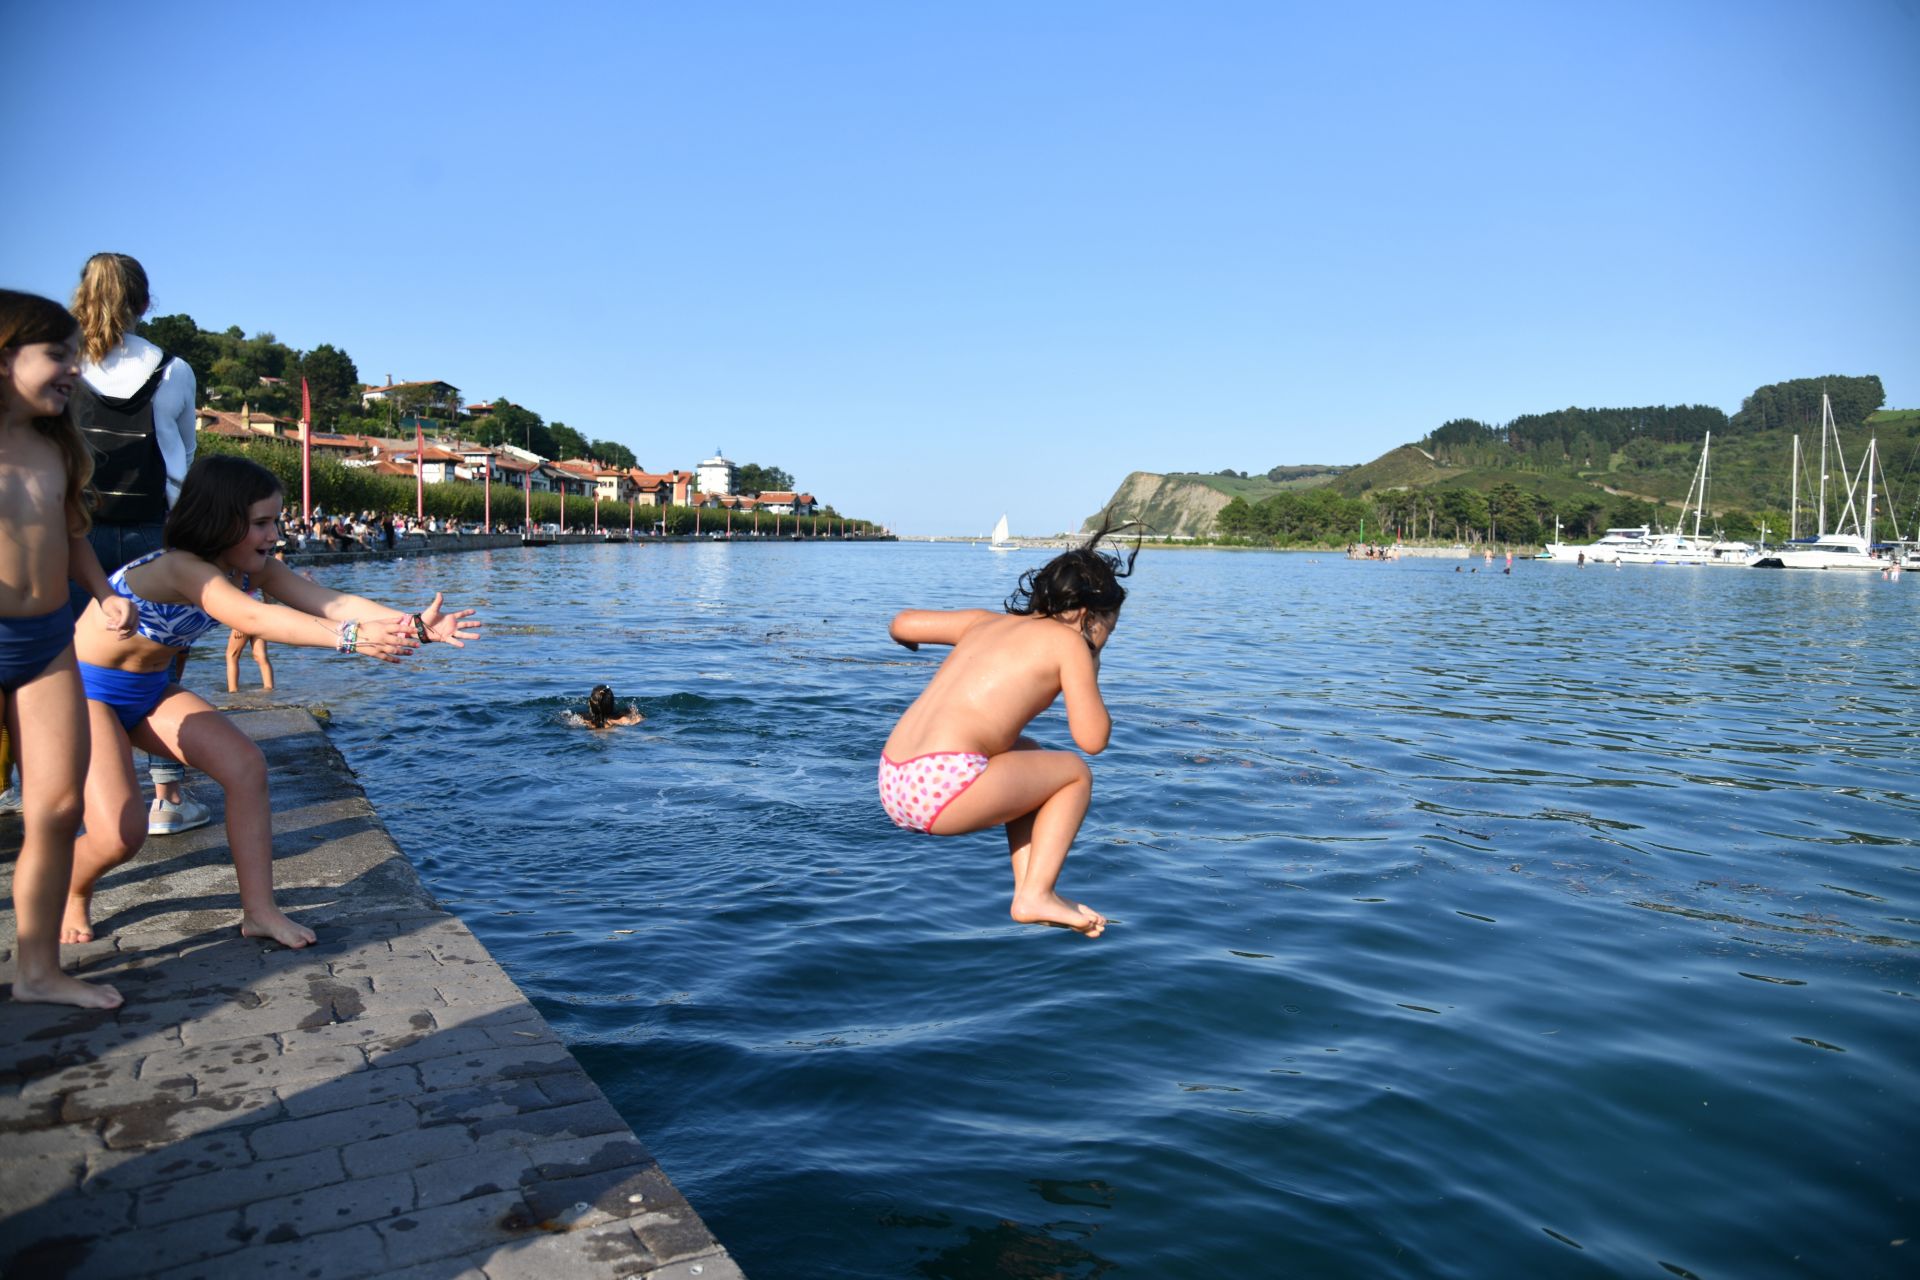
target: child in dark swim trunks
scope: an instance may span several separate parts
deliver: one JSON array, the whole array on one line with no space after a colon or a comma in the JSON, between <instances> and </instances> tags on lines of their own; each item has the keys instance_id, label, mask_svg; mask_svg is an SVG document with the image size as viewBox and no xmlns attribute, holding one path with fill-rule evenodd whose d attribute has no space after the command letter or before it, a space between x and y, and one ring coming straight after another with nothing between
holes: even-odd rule
<instances>
[{"instance_id":1,"label":"child in dark swim trunks","mask_svg":"<svg viewBox=\"0 0 1920 1280\"><path fill-rule=\"evenodd\" d=\"M957 835L1005 825L1015 886L1010 912L1015 921L1061 925L1094 938L1108 923L1102 914L1056 893L1057 878L1089 805L1092 778L1086 762L1075 752L1045 750L1021 734L1026 725L1064 694L1070 733L1080 750L1096 755L1107 746L1112 722L1098 690L1099 655L1113 632L1126 591L1118 580L1131 572L1136 551L1125 558L1096 549L1111 527L1105 524L1087 543L1024 575L1004 614L981 610L904 610L890 624L891 638L913 651L923 643L954 646L927 687L903 715L884 746L878 778L881 803L897 826L936 835Z\"/></svg>"},{"instance_id":2,"label":"child in dark swim trunks","mask_svg":"<svg viewBox=\"0 0 1920 1280\"><path fill-rule=\"evenodd\" d=\"M137 610L137 632L117 640L82 621L76 646L91 726L92 749L85 790L85 833L78 841L61 941L91 941L90 901L97 878L139 851L146 834L146 817L132 769L132 746L181 761L215 778L225 791L228 844L238 880L243 936L270 938L292 949L310 945L316 935L281 912L273 895L273 843L265 761L259 747L207 702L171 681L175 659L201 636L223 625L275 643L316 647L396 661L429 641L460 647L479 633L470 610L446 610L439 594L416 615L320 586L273 557L285 499L280 482L270 471L242 457L212 455L193 464L164 528L166 547L117 569L106 581ZM247 593L257 588L281 603L266 604Z\"/></svg>"},{"instance_id":3,"label":"child in dark swim trunks","mask_svg":"<svg viewBox=\"0 0 1920 1280\"><path fill-rule=\"evenodd\" d=\"M92 455L66 407L78 378L81 340L77 320L56 302L30 294L0 289L0 709L20 763L23 837L12 880L18 935L12 999L111 1009L123 1001L113 986L82 982L59 970L58 933L88 756L87 718L73 652L74 623L67 585L70 577L105 605L92 625L129 635L134 611L124 602L115 602L86 533L90 524Z\"/></svg>"}]
</instances>

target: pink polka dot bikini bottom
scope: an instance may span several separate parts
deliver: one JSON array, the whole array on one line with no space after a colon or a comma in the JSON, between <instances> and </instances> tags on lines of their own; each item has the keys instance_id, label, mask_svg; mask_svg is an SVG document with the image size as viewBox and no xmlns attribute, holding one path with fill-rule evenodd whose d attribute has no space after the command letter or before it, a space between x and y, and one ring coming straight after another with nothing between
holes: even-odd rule
<instances>
[{"instance_id":1,"label":"pink polka dot bikini bottom","mask_svg":"<svg viewBox=\"0 0 1920 1280\"><path fill-rule=\"evenodd\" d=\"M935 752L896 762L883 753L878 770L878 787L882 806L898 827L928 833L941 812L974 782L988 766L988 756L969 752Z\"/></svg>"}]
</instances>

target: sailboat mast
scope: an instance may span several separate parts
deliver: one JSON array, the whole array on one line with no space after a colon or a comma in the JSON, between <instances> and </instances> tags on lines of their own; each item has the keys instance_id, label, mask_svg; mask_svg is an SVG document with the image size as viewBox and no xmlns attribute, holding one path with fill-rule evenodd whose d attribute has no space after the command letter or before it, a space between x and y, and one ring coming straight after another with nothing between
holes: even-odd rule
<instances>
[{"instance_id":1,"label":"sailboat mast","mask_svg":"<svg viewBox=\"0 0 1920 1280\"><path fill-rule=\"evenodd\" d=\"M1793 436L1790 493L1790 541L1797 541L1798 487L1798 474L1800 459L1800 438L1797 433Z\"/></svg>"},{"instance_id":2,"label":"sailboat mast","mask_svg":"<svg viewBox=\"0 0 1920 1280\"><path fill-rule=\"evenodd\" d=\"M1698 500L1694 513L1694 536L1697 541L1700 534L1701 518L1707 498L1708 471L1708 460L1711 437L1710 430L1705 437L1699 467L1699 489Z\"/></svg>"},{"instance_id":3,"label":"sailboat mast","mask_svg":"<svg viewBox=\"0 0 1920 1280\"><path fill-rule=\"evenodd\" d=\"M1832 421L1829 397L1823 392L1822 409L1822 453L1820 470L1818 508L1818 535L1823 538L1827 532L1825 495L1828 477L1827 444L1829 425Z\"/></svg>"},{"instance_id":4,"label":"sailboat mast","mask_svg":"<svg viewBox=\"0 0 1920 1280\"><path fill-rule=\"evenodd\" d=\"M1872 553L1873 541L1874 501L1873 469L1877 450L1877 438L1870 439L1867 465L1865 523L1864 535L1869 555Z\"/></svg>"}]
</instances>

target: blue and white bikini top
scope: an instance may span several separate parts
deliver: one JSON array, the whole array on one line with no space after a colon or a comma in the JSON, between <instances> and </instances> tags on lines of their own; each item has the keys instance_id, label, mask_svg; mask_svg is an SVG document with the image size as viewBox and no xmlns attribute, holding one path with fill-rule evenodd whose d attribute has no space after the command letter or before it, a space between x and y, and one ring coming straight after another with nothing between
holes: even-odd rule
<instances>
[{"instance_id":1,"label":"blue and white bikini top","mask_svg":"<svg viewBox=\"0 0 1920 1280\"><path fill-rule=\"evenodd\" d=\"M190 647L200 637L223 624L195 605L161 603L147 600L135 593L127 584L125 576L129 570L145 565L166 553L166 548L137 558L112 573L107 580L113 590L134 604L138 617L137 634L161 645L182 648ZM242 591L251 591L249 576L243 574L239 586Z\"/></svg>"}]
</instances>

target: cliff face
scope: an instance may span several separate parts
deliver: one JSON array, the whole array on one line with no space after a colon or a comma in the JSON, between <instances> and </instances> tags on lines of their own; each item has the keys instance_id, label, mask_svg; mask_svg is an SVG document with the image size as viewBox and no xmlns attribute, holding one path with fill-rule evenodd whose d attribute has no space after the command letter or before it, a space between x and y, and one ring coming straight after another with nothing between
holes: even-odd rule
<instances>
[{"instance_id":1,"label":"cliff face","mask_svg":"<svg viewBox=\"0 0 1920 1280\"><path fill-rule=\"evenodd\" d=\"M1149 532L1162 535L1203 536L1212 533L1218 512L1230 501L1226 495L1196 481L1144 472L1133 472L1127 476L1103 509L1112 511L1116 522L1139 520ZM1096 512L1085 521L1083 531L1090 532L1098 526L1102 513Z\"/></svg>"}]
</instances>

